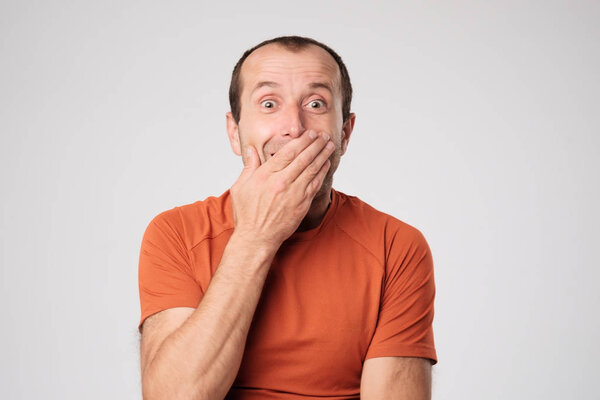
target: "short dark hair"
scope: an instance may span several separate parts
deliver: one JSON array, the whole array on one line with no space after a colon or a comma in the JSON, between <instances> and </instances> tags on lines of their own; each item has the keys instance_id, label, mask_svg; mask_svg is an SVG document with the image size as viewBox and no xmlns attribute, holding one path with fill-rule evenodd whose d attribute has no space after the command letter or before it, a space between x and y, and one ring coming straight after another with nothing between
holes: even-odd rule
<instances>
[{"instance_id":1,"label":"short dark hair","mask_svg":"<svg viewBox=\"0 0 600 400\"><path fill-rule=\"evenodd\" d=\"M231 111L234 119L238 124L240 118L241 106L240 98L242 87L240 78L242 65L246 58L257 49L266 45L274 43L278 44L294 52L299 51L311 45L316 45L327 51L334 59L339 67L341 78L342 110L343 122L347 120L350 114L350 109L352 97L352 87L347 69L340 56L332 49L328 46L311 38L298 36L281 36L272 39L266 40L255 46L245 51L234 67L232 74L229 92L229 99Z\"/></svg>"}]
</instances>

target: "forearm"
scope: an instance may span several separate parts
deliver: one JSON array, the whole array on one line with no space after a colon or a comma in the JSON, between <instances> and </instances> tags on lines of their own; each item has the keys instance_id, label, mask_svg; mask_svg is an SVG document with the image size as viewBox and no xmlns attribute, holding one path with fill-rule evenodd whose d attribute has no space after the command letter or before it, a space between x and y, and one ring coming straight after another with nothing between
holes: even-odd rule
<instances>
[{"instance_id":1,"label":"forearm","mask_svg":"<svg viewBox=\"0 0 600 400\"><path fill-rule=\"evenodd\" d=\"M245 242L234 235L226 247L221 261L198 308L179 328L166 338L143 373L143 391L146 399L223 399L230 388L239 370L250 325L273 257L277 249L256 248L252 249L247 247Z\"/></svg>"}]
</instances>

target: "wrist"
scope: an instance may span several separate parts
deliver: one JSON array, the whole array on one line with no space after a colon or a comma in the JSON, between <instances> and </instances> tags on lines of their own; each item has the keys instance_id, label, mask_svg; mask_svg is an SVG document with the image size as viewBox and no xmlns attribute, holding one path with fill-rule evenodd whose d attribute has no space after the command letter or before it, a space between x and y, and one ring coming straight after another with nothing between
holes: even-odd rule
<instances>
[{"instance_id":1,"label":"wrist","mask_svg":"<svg viewBox=\"0 0 600 400\"><path fill-rule=\"evenodd\" d=\"M228 242L227 247L239 254L244 260L253 264L259 264L268 263L269 265L282 243L273 243L257 238L255 235L234 230Z\"/></svg>"}]
</instances>

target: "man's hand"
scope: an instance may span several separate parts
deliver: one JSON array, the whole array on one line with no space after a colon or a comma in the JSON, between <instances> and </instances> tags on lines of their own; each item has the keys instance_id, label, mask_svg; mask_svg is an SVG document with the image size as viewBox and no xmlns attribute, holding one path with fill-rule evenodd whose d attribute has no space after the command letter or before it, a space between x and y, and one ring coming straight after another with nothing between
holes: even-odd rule
<instances>
[{"instance_id":1,"label":"man's hand","mask_svg":"<svg viewBox=\"0 0 600 400\"><path fill-rule=\"evenodd\" d=\"M330 166L329 158L335 147L326 133L318 134L313 131L306 131L303 135L287 143L271 158L261 165L257 150L251 146L246 149L247 162L239 178L230 190L235 224L235 234L261 246L267 245L276 251L284 241L295 231L306 214L314 197L318 191Z\"/></svg>"}]
</instances>

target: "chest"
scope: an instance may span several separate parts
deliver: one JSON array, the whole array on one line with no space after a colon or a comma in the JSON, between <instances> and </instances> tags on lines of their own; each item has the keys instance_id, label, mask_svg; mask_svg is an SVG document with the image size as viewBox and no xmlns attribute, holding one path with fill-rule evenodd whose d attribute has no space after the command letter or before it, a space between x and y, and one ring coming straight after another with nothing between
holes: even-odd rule
<instances>
[{"instance_id":1,"label":"chest","mask_svg":"<svg viewBox=\"0 0 600 400\"><path fill-rule=\"evenodd\" d=\"M352 242L335 241L331 242L312 242L284 246L276 256L264 286L261 298L257 307L248 337L244 356L236 383L240 385L267 385L275 390L304 390L308 387L317 390L321 388L326 392L334 387L340 390L356 391L359 386L363 360L376 327L383 276L383 267L377 263L373 255L360 246Z\"/></svg>"}]
</instances>

